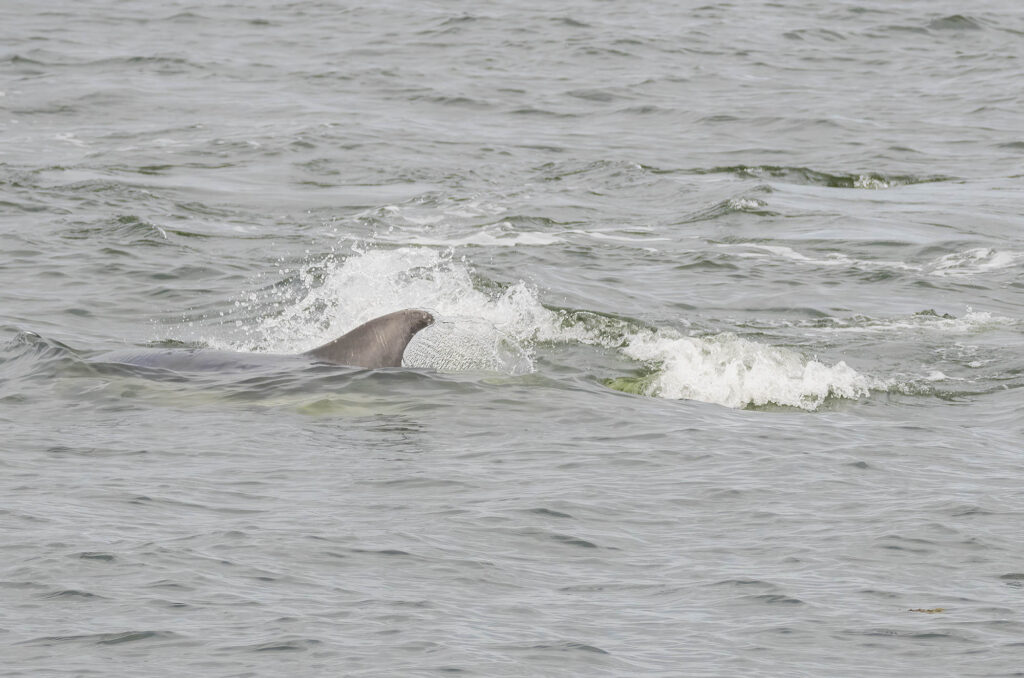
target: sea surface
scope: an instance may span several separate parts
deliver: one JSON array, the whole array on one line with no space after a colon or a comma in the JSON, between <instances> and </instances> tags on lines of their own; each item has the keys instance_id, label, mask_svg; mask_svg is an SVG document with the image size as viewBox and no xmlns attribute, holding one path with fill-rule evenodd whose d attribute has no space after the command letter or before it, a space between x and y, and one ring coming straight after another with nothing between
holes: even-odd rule
<instances>
[{"instance_id":1,"label":"sea surface","mask_svg":"<svg viewBox=\"0 0 1024 678\"><path fill-rule=\"evenodd\" d=\"M1019 0L522 2L188 2L3 0L0 4L0 676L57 676L575 676L984 677L1024 675L1024 12ZM297 354L333 339L366 320L402 308L428 309L439 321L413 339L401 368L365 370L283 361L280 371L180 373L97 361L110 349L154 346Z\"/></svg>"}]
</instances>

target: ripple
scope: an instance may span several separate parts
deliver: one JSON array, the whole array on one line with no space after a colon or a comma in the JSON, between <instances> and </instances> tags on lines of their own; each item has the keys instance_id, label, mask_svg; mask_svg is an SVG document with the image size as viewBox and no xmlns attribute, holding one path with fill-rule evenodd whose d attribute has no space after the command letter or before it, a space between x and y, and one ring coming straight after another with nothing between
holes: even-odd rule
<instances>
[{"instance_id":1,"label":"ripple","mask_svg":"<svg viewBox=\"0 0 1024 678\"><path fill-rule=\"evenodd\" d=\"M762 594L764 595L746 596L744 599L767 604L784 604L788 605L797 604L804 605L804 601L784 595L778 594Z\"/></svg>"},{"instance_id":2,"label":"ripple","mask_svg":"<svg viewBox=\"0 0 1024 678\"><path fill-rule=\"evenodd\" d=\"M567 535L557 534L553 534L549 537L554 541L571 546L576 546L586 548L599 548L597 544L584 539Z\"/></svg>"},{"instance_id":3,"label":"ripple","mask_svg":"<svg viewBox=\"0 0 1024 678\"><path fill-rule=\"evenodd\" d=\"M150 640L162 641L182 639L179 634L167 631L126 631L120 632L68 635L44 636L24 641L20 644L51 646L72 643L82 643L100 645L113 645Z\"/></svg>"},{"instance_id":4,"label":"ripple","mask_svg":"<svg viewBox=\"0 0 1024 678\"><path fill-rule=\"evenodd\" d=\"M55 599L100 599L105 597L85 591L74 589L66 589L43 595L42 598Z\"/></svg>"}]
</instances>

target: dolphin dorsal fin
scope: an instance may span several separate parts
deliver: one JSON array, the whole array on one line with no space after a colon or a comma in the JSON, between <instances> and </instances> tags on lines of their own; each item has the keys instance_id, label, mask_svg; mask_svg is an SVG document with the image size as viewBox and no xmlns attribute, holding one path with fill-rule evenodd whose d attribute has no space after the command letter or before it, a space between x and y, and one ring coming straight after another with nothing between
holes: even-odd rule
<instances>
[{"instance_id":1,"label":"dolphin dorsal fin","mask_svg":"<svg viewBox=\"0 0 1024 678\"><path fill-rule=\"evenodd\" d=\"M320 361L336 364L368 368L399 367L406 347L415 334L434 322L433 315L424 311L413 309L405 309L370 320L335 340L303 353Z\"/></svg>"}]
</instances>

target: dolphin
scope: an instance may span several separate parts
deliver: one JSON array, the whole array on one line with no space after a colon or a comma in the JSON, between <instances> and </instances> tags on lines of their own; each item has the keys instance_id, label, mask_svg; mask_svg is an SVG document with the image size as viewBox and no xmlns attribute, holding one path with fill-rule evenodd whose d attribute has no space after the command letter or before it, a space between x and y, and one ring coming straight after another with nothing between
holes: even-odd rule
<instances>
[{"instance_id":1,"label":"dolphin","mask_svg":"<svg viewBox=\"0 0 1024 678\"><path fill-rule=\"evenodd\" d=\"M370 320L331 342L300 354L276 354L244 353L207 349L132 349L107 352L93 357L90 362L121 364L183 372L256 369L278 366L288 361L340 365L370 369L401 366L404 352L411 339L420 331L434 322L433 315L423 310L405 309Z\"/></svg>"}]
</instances>

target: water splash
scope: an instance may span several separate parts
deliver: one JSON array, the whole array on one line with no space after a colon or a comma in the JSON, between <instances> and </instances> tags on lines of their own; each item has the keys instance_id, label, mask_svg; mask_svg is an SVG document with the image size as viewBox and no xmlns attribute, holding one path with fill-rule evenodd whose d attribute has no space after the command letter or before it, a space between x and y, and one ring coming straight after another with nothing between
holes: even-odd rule
<instances>
[{"instance_id":1,"label":"water splash","mask_svg":"<svg viewBox=\"0 0 1024 678\"><path fill-rule=\"evenodd\" d=\"M522 282L488 290L477 289L470 266L450 249L412 248L385 249L357 248L351 256L308 261L297 273L297 289L285 292L274 289L255 292L236 303L260 319L242 340L226 346L214 340L209 343L232 349L290 353L303 352L328 341L373 318L402 308L420 308L430 311L438 321L417 336L407 351L407 365L449 371L485 370L514 374L532 371L531 335L549 312L540 303L537 293Z\"/></svg>"},{"instance_id":2,"label":"water splash","mask_svg":"<svg viewBox=\"0 0 1024 678\"><path fill-rule=\"evenodd\" d=\"M537 290L521 280L507 286L477 279L470 264L450 249L408 248L356 248L350 256L307 262L296 274L301 292L287 292L284 303L259 293L239 302L261 318L245 339L228 348L291 353L305 351L336 337L373 317L404 308L423 308L433 313L438 321L415 337L406 353L405 365L445 371L485 371L520 375L535 370L534 353L538 345L590 345L645 364L649 373L644 379L607 382L616 389L667 399L692 399L734 407L775 404L816 410L827 398L860 398L885 384L861 374L842 362L831 366L804 357L790 349L757 343L728 333L702 337L684 336L672 328L651 328L641 323L586 311L554 310L543 305ZM271 311L259 316L260 308Z\"/></svg>"}]
</instances>

